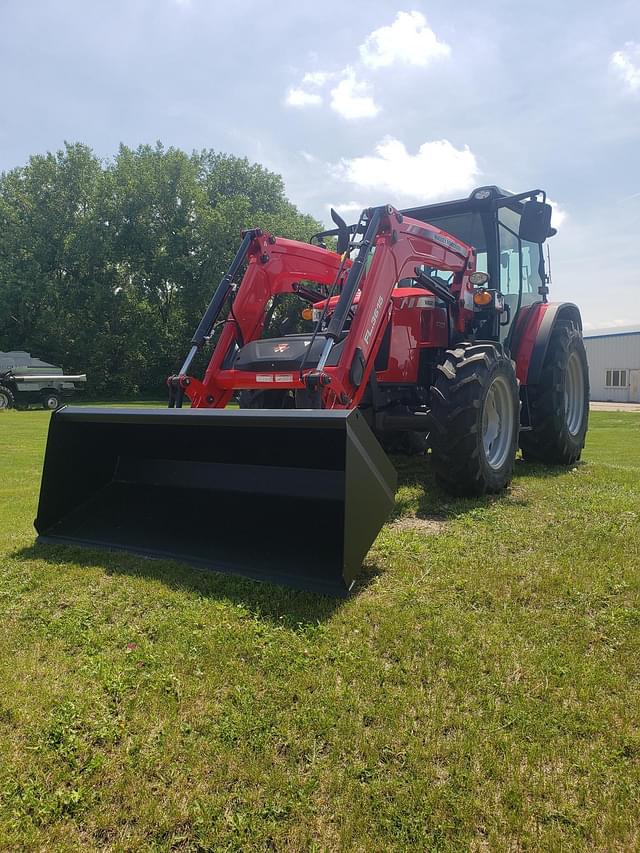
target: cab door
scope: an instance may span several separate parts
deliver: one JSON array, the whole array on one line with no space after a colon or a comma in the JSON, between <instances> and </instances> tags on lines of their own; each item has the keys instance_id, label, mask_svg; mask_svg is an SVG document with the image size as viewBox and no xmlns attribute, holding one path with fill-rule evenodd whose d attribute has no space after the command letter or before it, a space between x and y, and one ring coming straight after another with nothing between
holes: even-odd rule
<instances>
[{"instance_id":1,"label":"cab door","mask_svg":"<svg viewBox=\"0 0 640 853\"><path fill-rule=\"evenodd\" d=\"M502 206L498 208L498 235L500 278L500 289L510 310L509 322L501 327L501 341L506 337L513 322L518 308L540 301L539 289L543 283L542 277L541 250L540 244L522 240L519 235L521 213L516 209L522 206L518 203L514 203L514 207Z\"/></svg>"}]
</instances>

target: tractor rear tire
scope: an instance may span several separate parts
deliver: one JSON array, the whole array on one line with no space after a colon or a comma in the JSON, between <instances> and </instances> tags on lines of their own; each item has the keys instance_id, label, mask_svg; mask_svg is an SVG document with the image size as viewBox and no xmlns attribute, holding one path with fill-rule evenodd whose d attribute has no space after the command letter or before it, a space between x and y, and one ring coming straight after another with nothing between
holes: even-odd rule
<instances>
[{"instance_id":1,"label":"tractor rear tire","mask_svg":"<svg viewBox=\"0 0 640 853\"><path fill-rule=\"evenodd\" d=\"M0 410L6 409L10 409L15 407L15 400L14 395L10 388L4 385L0 385Z\"/></svg>"},{"instance_id":2,"label":"tractor rear tire","mask_svg":"<svg viewBox=\"0 0 640 853\"><path fill-rule=\"evenodd\" d=\"M520 444L525 460L560 465L571 465L580 459L588 426L589 404L589 382L587 358L581 332L573 320L560 318L552 331L539 382L528 388L528 394L531 429L520 434Z\"/></svg>"},{"instance_id":3,"label":"tractor rear tire","mask_svg":"<svg viewBox=\"0 0 640 853\"><path fill-rule=\"evenodd\" d=\"M443 364L438 366L439 375L432 389L432 411L434 429L431 435L432 458L437 482L447 491L456 495L479 495L498 492L505 488L512 479L518 441L520 402L514 363L505 354L500 344L462 344L447 352Z\"/></svg>"}]
</instances>

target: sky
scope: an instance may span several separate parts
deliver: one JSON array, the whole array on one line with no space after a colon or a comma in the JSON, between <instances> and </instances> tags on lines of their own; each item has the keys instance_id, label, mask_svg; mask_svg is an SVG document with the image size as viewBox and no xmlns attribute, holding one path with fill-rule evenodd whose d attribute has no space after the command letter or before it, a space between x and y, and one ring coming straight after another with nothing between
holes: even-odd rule
<instances>
[{"instance_id":1,"label":"sky","mask_svg":"<svg viewBox=\"0 0 640 853\"><path fill-rule=\"evenodd\" d=\"M0 171L23 165L30 155L58 149L66 142L85 141L100 157L112 157L121 142L133 147L158 140L187 150L208 148L250 158L283 175L288 196L299 208L328 223L332 204L351 222L363 207L386 203L400 207L465 196L477 185L496 184L516 192L543 187L553 202L558 234L551 239L552 299L576 301L581 307L586 329L640 324L640 4L635 0L524 3L504 0L438 2L369 0L365 3L232 0L0 0Z\"/></svg>"}]
</instances>

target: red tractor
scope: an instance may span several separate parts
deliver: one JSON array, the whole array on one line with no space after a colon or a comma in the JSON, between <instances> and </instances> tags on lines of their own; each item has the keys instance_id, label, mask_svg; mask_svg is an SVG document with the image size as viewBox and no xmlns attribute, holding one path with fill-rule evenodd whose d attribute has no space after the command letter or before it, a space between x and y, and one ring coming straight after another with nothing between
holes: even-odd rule
<instances>
[{"instance_id":1,"label":"red tractor","mask_svg":"<svg viewBox=\"0 0 640 853\"><path fill-rule=\"evenodd\" d=\"M541 189L514 195L493 187L481 187L465 199L400 211L388 206L367 209L351 227L332 212L337 228L317 235L306 245L255 229L245 232L236 257L219 285L196 332L181 371L169 378L170 410L63 409L52 417L37 523L41 538L173 556L216 569L333 593L350 590L363 558L393 504L395 473L382 448L422 453L429 447L437 481L452 494L478 495L503 489L511 480L518 445L525 459L568 466L580 457L587 429L589 388L580 312L572 303L550 303L542 246L551 234L551 208ZM216 339L203 379L190 376L190 367L200 348ZM73 478L60 460L72 451L78 463ZM227 408L237 396L241 409Z\"/></svg>"}]
</instances>

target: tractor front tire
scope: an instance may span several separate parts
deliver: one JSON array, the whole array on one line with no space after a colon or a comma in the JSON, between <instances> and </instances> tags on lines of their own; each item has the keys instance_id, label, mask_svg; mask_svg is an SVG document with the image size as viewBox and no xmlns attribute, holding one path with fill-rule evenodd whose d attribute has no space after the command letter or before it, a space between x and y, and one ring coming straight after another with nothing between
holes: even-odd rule
<instances>
[{"instance_id":1,"label":"tractor front tire","mask_svg":"<svg viewBox=\"0 0 640 853\"><path fill-rule=\"evenodd\" d=\"M531 429L520 434L520 444L525 460L560 465L571 465L580 459L588 426L589 404L589 382L587 358L581 332L573 320L560 318L553 329L543 364L539 383L528 387L528 395Z\"/></svg>"},{"instance_id":2,"label":"tractor front tire","mask_svg":"<svg viewBox=\"0 0 640 853\"><path fill-rule=\"evenodd\" d=\"M5 409L10 409L15 407L15 400L14 395L10 388L4 385L0 385L0 410Z\"/></svg>"},{"instance_id":3,"label":"tractor front tire","mask_svg":"<svg viewBox=\"0 0 640 853\"><path fill-rule=\"evenodd\" d=\"M431 435L432 459L437 482L447 491L456 495L479 495L498 492L505 488L512 479L518 441L520 402L514 363L505 354L500 344L462 344L447 352L444 362L438 366L439 375L432 389L432 410L434 429Z\"/></svg>"}]
</instances>

